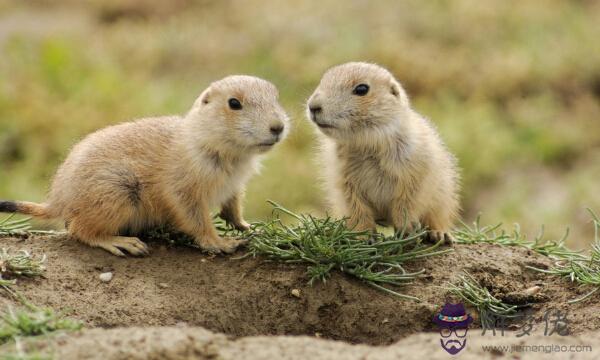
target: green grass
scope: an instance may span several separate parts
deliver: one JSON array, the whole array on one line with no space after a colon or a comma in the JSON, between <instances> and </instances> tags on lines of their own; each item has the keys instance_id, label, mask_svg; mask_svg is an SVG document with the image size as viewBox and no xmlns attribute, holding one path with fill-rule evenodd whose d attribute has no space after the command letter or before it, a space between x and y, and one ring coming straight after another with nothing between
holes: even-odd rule
<instances>
[{"instance_id":1,"label":"green grass","mask_svg":"<svg viewBox=\"0 0 600 360\"><path fill-rule=\"evenodd\" d=\"M31 229L30 218L14 219L15 214L11 214L6 217L0 221L0 236L10 236L19 235Z\"/></svg>"},{"instance_id":2,"label":"green grass","mask_svg":"<svg viewBox=\"0 0 600 360\"><path fill-rule=\"evenodd\" d=\"M518 306L505 303L492 295L487 288L481 286L473 276L466 272L458 277L460 280L456 284L450 283L446 288L450 293L458 297L467 303L475 307L480 315L481 326L485 329L490 329L495 327L496 320L500 318L512 318L517 317Z\"/></svg>"},{"instance_id":3,"label":"green grass","mask_svg":"<svg viewBox=\"0 0 600 360\"><path fill-rule=\"evenodd\" d=\"M10 252L7 248L2 248L0 251L0 275L8 274L14 276L24 276L33 277L42 275L45 270L46 255L43 255L37 258L29 252L25 250L21 250L14 252Z\"/></svg>"},{"instance_id":4,"label":"green grass","mask_svg":"<svg viewBox=\"0 0 600 360\"><path fill-rule=\"evenodd\" d=\"M50 235L60 233L59 231L49 230L44 230L32 229L31 218L27 217L17 217L16 214L10 214L0 221L0 236L18 236L26 234L43 235Z\"/></svg>"},{"instance_id":5,"label":"green grass","mask_svg":"<svg viewBox=\"0 0 600 360\"><path fill-rule=\"evenodd\" d=\"M568 258L557 261L550 269L542 269L528 266L530 269L544 273L559 276L567 279L572 282L579 284L583 288L591 289L584 295L578 298L569 300L569 303L576 303L585 300L600 291L600 220L596 214L591 210L589 210L591 215L594 228L594 240L589 255L585 256Z\"/></svg>"},{"instance_id":6,"label":"green grass","mask_svg":"<svg viewBox=\"0 0 600 360\"><path fill-rule=\"evenodd\" d=\"M49 308L42 308L29 304L26 309L14 309L10 306L0 317L0 344L20 338L47 335L60 331L73 331L81 329L81 323L64 317L64 314L56 312Z\"/></svg>"},{"instance_id":7,"label":"green grass","mask_svg":"<svg viewBox=\"0 0 600 360\"><path fill-rule=\"evenodd\" d=\"M0 355L0 360L6 360L10 359L23 360L52 359L52 356L44 354L25 352L20 349L21 340L35 337L44 336L48 336L63 332L77 331L82 328L82 324L78 321L72 320L65 317L63 313L58 313L49 308L38 307L31 304L19 296L19 299L25 307L21 309L15 309L9 306L4 312L0 313L0 348L7 349L6 343L14 342L17 353L9 353Z\"/></svg>"},{"instance_id":8,"label":"green grass","mask_svg":"<svg viewBox=\"0 0 600 360\"><path fill-rule=\"evenodd\" d=\"M525 236L521 233L520 226L516 223L513 230L509 232L503 229L501 223L491 226L489 225L481 226L481 216L478 216L471 226L461 221L461 226L453 231L453 235L456 243L463 244L467 244L484 243L505 246L516 246L525 248L536 252L554 259L584 259L585 255L578 251L574 251L570 249L564 243L570 233L568 228L562 238L556 241L553 240L543 241L544 229L543 225L539 234L533 241L527 240Z\"/></svg>"},{"instance_id":9,"label":"green grass","mask_svg":"<svg viewBox=\"0 0 600 360\"><path fill-rule=\"evenodd\" d=\"M569 300L569 304L583 301L600 291L600 218L590 209L587 209L591 215L594 229L594 239L589 254L569 249L564 243L568 235L568 229L561 240L555 241L542 241L543 229L534 241L529 241L520 233L520 228L517 223L511 233L501 229L501 223L493 226L481 226L480 217L470 226L462 222L462 227L454 231L455 242L463 244L485 243L503 246L516 246L526 248L554 259L556 263L549 269L543 269L527 266L527 268L547 274L563 277L585 288L592 288L586 294L578 298Z\"/></svg>"},{"instance_id":10,"label":"green grass","mask_svg":"<svg viewBox=\"0 0 600 360\"><path fill-rule=\"evenodd\" d=\"M328 217L319 218L304 214L296 214L276 203L270 202L273 207L274 217L269 221L254 223L252 227L253 232L242 234L248 241L248 256L263 256L270 260L284 263L303 264L307 266L307 274L311 284L317 280L325 282L332 272L336 270L361 280L373 287L402 298L419 301L418 298L392 290L389 286L400 286L408 284L423 275L424 269L411 272L405 269L404 264L423 258L453 252L453 249L439 249L441 242L428 246L421 243L426 231L420 228L410 232L403 230L391 236L355 231L346 227L345 220ZM293 224L289 225L283 222L280 216L283 214L291 216Z\"/></svg>"},{"instance_id":11,"label":"green grass","mask_svg":"<svg viewBox=\"0 0 600 360\"><path fill-rule=\"evenodd\" d=\"M33 256L30 252L23 250L12 252L5 248L0 248L0 287L11 293L11 287L15 285L16 281L15 277L22 276L33 277L42 275L45 270L44 264L46 260L45 255L37 257Z\"/></svg>"},{"instance_id":12,"label":"green grass","mask_svg":"<svg viewBox=\"0 0 600 360\"><path fill-rule=\"evenodd\" d=\"M0 360L19 360L52 359L48 355L33 353L24 353L19 346L21 339L31 337L49 335L57 332L78 330L82 326L80 322L69 319L49 308L39 307L31 303L15 289L16 279L7 280L2 278L7 276L12 278L20 276L32 277L44 275L46 259L45 255L36 257L27 251L23 250L12 252L2 247L0 251L0 288L20 303L23 307L16 309L8 305L5 311L0 312L0 349L7 350L6 344L12 341L15 343L16 353L6 353L0 354ZM29 224L23 221L21 225L28 228Z\"/></svg>"}]
</instances>

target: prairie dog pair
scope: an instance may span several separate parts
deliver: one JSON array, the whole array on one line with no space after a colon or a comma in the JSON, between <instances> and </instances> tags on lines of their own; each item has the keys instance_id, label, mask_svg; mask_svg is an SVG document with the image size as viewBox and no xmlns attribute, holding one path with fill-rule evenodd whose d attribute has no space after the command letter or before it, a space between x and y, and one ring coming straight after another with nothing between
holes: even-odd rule
<instances>
[{"instance_id":1,"label":"prairie dog pair","mask_svg":"<svg viewBox=\"0 0 600 360\"><path fill-rule=\"evenodd\" d=\"M325 136L322 139L322 152L326 186L336 215L348 217L349 225L359 230L375 230L377 223L393 226L397 229L417 222L429 228L432 240L451 240L449 232L459 210L458 187L458 176L455 158L449 153L432 124L412 109L404 89L388 70L373 64L353 62L333 67L325 73L318 87L308 101L308 116Z\"/></svg>"},{"instance_id":2,"label":"prairie dog pair","mask_svg":"<svg viewBox=\"0 0 600 360\"><path fill-rule=\"evenodd\" d=\"M90 246L103 248L115 255L124 256L123 250L135 255L147 254L147 246L137 238L118 236L125 231L135 233L148 227L171 223L180 230L193 236L200 247L210 252L232 252L240 244L238 240L220 237L214 227L210 213L212 207L221 207L221 217L239 229L248 229L248 224L243 220L241 203L246 182L257 169L259 155L267 151L284 138L288 130L288 117L278 102L278 92L275 86L264 80L249 76L231 76L213 83L200 95L187 115L149 118L109 127L95 132L76 145L55 175L47 201L43 204L24 202L0 201L0 212L17 212L44 218L61 218L65 220L68 232L72 237Z\"/></svg>"},{"instance_id":3,"label":"prairie dog pair","mask_svg":"<svg viewBox=\"0 0 600 360\"><path fill-rule=\"evenodd\" d=\"M135 233L149 227L172 223L180 230L193 236L200 247L211 252L233 252L241 241L219 237L212 223L210 208L221 207L221 217L239 229L249 229L242 215L241 203L245 184L257 168L259 156L285 137L288 130L288 118L278 102L276 86L264 80L248 76L232 76L213 83L200 96L186 116L149 118L109 127L92 134L76 145L55 176L47 201L43 204L26 202L0 201L0 212L17 212L44 218L61 218L65 220L69 234L83 243L123 256L123 250L135 255L147 254L147 246L137 238L120 236L124 232ZM376 65L363 63L348 63L328 70L308 102L309 116L325 136L322 140L325 176L336 215L348 216L349 225L359 230L375 230L377 223L401 227L408 223L420 222L429 228L434 239L441 240L447 235L458 212L458 177L454 158L446 149L433 126L425 119L411 109L405 91L388 71Z\"/></svg>"}]
</instances>

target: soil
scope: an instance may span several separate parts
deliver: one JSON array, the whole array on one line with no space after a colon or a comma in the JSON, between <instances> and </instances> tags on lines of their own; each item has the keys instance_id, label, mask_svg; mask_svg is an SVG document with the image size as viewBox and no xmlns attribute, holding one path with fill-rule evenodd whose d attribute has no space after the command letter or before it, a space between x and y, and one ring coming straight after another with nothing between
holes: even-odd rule
<instances>
[{"instance_id":1,"label":"soil","mask_svg":"<svg viewBox=\"0 0 600 360\"><path fill-rule=\"evenodd\" d=\"M20 278L15 288L34 304L66 311L69 317L82 321L86 330L41 341L36 346L49 347L63 358L133 359L244 358L306 358L298 355L316 358L365 358L364 354L379 354L376 358L397 358L397 354L419 351L440 354L439 335L431 319L449 297L445 284L456 280L463 270L468 271L496 296L508 302L528 304L535 324L530 337L505 339L533 339L544 340L545 315L548 310L559 310L568 316L569 335L555 341L598 343L600 333L600 293L577 304L567 304L569 300L589 292L565 280L530 270L526 266L545 268L552 264L552 260L526 249L483 244L454 246L456 252L411 263L407 270L426 269L427 276L410 285L395 290L419 297L421 302L400 299L337 272L327 282L308 285L304 266L273 263L260 258L234 259L244 254L242 250L232 256L210 256L192 248L152 242L150 256L142 258L118 258L98 249L93 249L61 236L23 238L0 238L0 247L47 255L47 270L44 278ZM469 312L477 319L469 330L480 334L476 310L471 308ZM108 270L115 276L106 284L98 276ZM0 295L0 302L17 304L7 296ZM533 294L526 290L538 286L541 290ZM468 341L498 341L503 339L475 339ZM477 355L471 344L470 355ZM290 337L290 335L306 335L311 337Z\"/></svg>"},{"instance_id":2,"label":"soil","mask_svg":"<svg viewBox=\"0 0 600 360\"><path fill-rule=\"evenodd\" d=\"M99 360L157 360L212 359L235 360L243 359L256 360L266 360L341 359L348 360L449 359L452 357L440 348L440 335L431 333L423 333L411 335L389 346L375 347L364 345L354 345L343 342L318 339L312 337L272 336L229 338L222 334L215 334L202 328L172 327L137 328L94 329L68 336L60 336L48 341L38 342L32 346L37 350L54 353L57 359L70 360L88 359ZM494 338L475 335L469 335L466 348L460 355L460 359L546 359L550 356L556 359L598 359L597 351L592 348L600 342L600 332L568 337L533 335L525 340L507 336ZM537 346L536 351L505 353L499 349L529 344ZM487 351L482 347L492 345L497 346L496 350ZM555 347L571 350L560 354ZM591 346L593 351L584 351L584 346Z\"/></svg>"}]
</instances>

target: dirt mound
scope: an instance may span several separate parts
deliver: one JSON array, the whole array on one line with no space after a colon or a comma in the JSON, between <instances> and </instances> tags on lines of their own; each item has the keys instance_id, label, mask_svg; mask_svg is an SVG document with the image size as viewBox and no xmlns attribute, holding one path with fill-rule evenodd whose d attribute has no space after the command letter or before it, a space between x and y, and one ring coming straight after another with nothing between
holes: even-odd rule
<instances>
[{"instance_id":1,"label":"dirt mound","mask_svg":"<svg viewBox=\"0 0 600 360\"><path fill-rule=\"evenodd\" d=\"M234 337L265 335L319 335L325 338L374 345L387 345L415 333L435 330L431 318L446 299L447 291L442 288L446 282L455 280L466 269L500 298L531 302L537 328L542 326L544 312L552 308L568 313L570 331L575 334L600 328L600 294L578 304L567 305L567 301L587 292L567 281L528 270L524 266L548 267L552 262L548 258L522 248L512 248L489 245L456 245L454 253L423 260L410 265L407 270L427 269L427 276L413 284L397 290L419 297L423 302L406 301L380 291L352 278L336 273L324 284L308 285L304 267L271 263L261 259L235 260L229 257L210 257L192 248L167 246L151 242L151 256L144 258L117 258L101 250L90 248L60 236L24 239L0 238L0 247L28 250L48 256L46 278L21 279L16 288L35 304L68 311L69 316L83 321L86 327L172 326L179 325L198 326ZM98 275L106 271L112 271L115 277L108 283L100 282ZM523 290L540 285L541 291L535 295L527 295ZM292 295L293 288L300 291L300 297Z\"/></svg>"},{"instance_id":2,"label":"dirt mound","mask_svg":"<svg viewBox=\"0 0 600 360\"><path fill-rule=\"evenodd\" d=\"M416 334L406 338L390 346L382 347L374 347L363 345L353 345L342 342L323 340L307 337L272 336L250 337L234 339L199 328L176 327L99 329L94 329L31 344L28 348L53 353L58 359L69 360L89 359L108 360L155 360L214 359L230 360L245 359L249 360L268 359L290 360L295 359L344 359L351 360L382 359L448 359L450 355L444 352L440 347L438 334ZM597 359L592 344L600 343L600 331L573 337L546 337L538 335L523 340L509 336L497 338L474 335L469 336L466 349L461 355L462 359L498 358L504 355L520 359L543 359L556 354L560 358ZM518 345L531 344L537 347L535 351L516 351ZM495 346L494 350L485 348Z\"/></svg>"}]
</instances>

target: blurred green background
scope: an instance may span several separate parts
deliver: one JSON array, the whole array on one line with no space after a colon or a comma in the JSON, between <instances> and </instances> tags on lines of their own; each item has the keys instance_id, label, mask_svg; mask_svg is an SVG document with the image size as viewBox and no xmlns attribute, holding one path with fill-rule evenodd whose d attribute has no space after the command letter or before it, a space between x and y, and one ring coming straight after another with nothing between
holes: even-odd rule
<instances>
[{"instance_id":1,"label":"blurred green background","mask_svg":"<svg viewBox=\"0 0 600 360\"><path fill-rule=\"evenodd\" d=\"M328 67L351 60L372 61L387 67L404 84L416 109L435 122L451 150L458 156L463 176L463 217L469 222L481 211L485 222L519 222L526 233L534 236L543 222L549 237L559 237L567 226L572 227L571 246L584 247L594 236L585 206L600 210L600 1L509 1L505 0L413 1L230 1L226 0L20 1L0 0L0 198L42 200L55 169L78 138L99 128L140 117L186 112L202 89L212 81L232 73L248 73L269 79L280 88L282 102L294 122L291 136L267 157L262 173L250 182L245 210L249 220L267 217L271 210L264 200L273 199L296 211L325 212L323 193L319 185L319 170L314 161L315 143L314 131L304 116L304 103Z\"/></svg>"}]
</instances>

